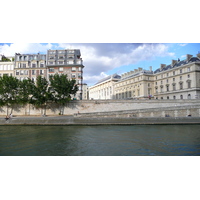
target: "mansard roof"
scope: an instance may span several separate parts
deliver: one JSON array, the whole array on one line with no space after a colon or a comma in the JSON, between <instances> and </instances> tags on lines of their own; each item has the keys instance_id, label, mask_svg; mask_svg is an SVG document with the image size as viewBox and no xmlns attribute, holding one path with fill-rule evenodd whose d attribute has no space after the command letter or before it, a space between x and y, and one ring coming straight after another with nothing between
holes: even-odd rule
<instances>
[{"instance_id":1,"label":"mansard roof","mask_svg":"<svg viewBox=\"0 0 200 200\"><path fill-rule=\"evenodd\" d=\"M95 84L93 85L96 85L104 82L112 78L116 79L120 79L122 77L117 74L112 74L114 75L110 75L100 80Z\"/></svg>"},{"instance_id":2,"label":"mansard roof","mask_svg":"<svg viewBox=\"0 0 200 200\"><path fill-rule=\"evenodd\" d=\"M168 65L164 67L163 68L163 69L158 68L158 69L154 71L154 74L164 71L175 68L179 67L183 65L185 65L189 63L196 62L200 62L200 59L197 57L192 57L188 60L190 61L185 60L179 61L174 65L172 67L172 64Z\"/></svg>"},{"instance_id":3,"label":"mansard roof","mask_svg":"<svg viewBox=\"0 0 200 200\"><path fill-rule=\"evenodd\" d=\"M129 79L136 76L143 74L151 74L149 75L153 74L153 71L145 70L141 70L143 71L140 71L136 73L134 73L124 77L122 77L120 81L125 81L123 80Z\"/></svg>"}]
</instances>

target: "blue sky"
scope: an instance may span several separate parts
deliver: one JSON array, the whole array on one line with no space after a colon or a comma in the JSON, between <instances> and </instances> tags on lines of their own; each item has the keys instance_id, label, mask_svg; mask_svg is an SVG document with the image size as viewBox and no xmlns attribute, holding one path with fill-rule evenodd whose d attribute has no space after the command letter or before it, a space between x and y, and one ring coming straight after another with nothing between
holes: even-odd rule
<instances>
[{"instance_id":1,"label":"blue sky","mask_svg":"<svg viewBox=\"0 0 200 200\"><path fill-rule=\"evenodd\" d=\"M0 54L4 54L6 56L11 56L17 53L45 53L49 49L62 49L77 48L81 50L82 57L84 66L84 82L89 85L93 85L102 78L108 75L116 73L121 74L135 69L139 67L148 70L151 65L154 71L155 70L160 67L160 64L170 64L172 59L178 60L176 59L184 60L186 54L192 54L194 57L200 50L200 43L0 43Z\"/></svg>"}]
</instances>

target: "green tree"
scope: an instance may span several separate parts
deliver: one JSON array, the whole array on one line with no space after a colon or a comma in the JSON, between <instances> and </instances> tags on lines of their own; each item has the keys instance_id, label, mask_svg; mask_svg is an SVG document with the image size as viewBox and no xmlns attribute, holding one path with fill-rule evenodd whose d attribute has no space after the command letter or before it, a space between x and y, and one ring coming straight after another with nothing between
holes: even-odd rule
<instances>
[{"instance_id":1,"label":"green tree","mask_svg":"<svg viewBox=\"0 0 200 200\"><path fill-rule=\"evenodd\" d=\"M47 103L48 101L52 100L52 95L50 91L48 82L45 77L38 76L36 80L36 86L35 84L32 90L32 96L30 102L32 104L36 107L38 108L42 108L43 110L43 115L46 115L46 111Z\"/></svg>"},{"instance_id":2,"label":"green tree","mask_svg":"<svg viewBox=\"0 0 200 200\"><path fill-rule=\"evenodd\" d=\"M23 79L23 80L19 82L19 88L18 103L22 105L27 105L25 104L30 103L31 99L33 93L35 88L34 81L33 81L30 79Z\"/></svg>"},{"instance_id":3,"label":"green tree","mask_svg":"<svg viewBox=\"0 0 200 200\"><path fill-rule=\"evenodd\" d=\"M72 79L73 80L70 80L66 77L68 76L64 74L58 75L60 74L55 74L54 76L50 76L49 81L50 79L50 91L52 92L53 96L54 102L59 104L59 106L60 114L63 115L64 111L65 104L71 100L71 95L75 95L76 94L78 90L78 86L76 84L76 80Z\"/></svg>"},{"instance_id":4,"label":"green tree","mask_svg":"<svg viewBox=\"0 0 200 200\"><path fill-rule=\"evenodd\" d=\"M9 108L11 108L10 114L11 113L12 113L14 106L14 105L18 103L19 97L19 82L20 82L16 77L10 76L2 76L4 77L0 77L0 89L1 105L6 105L7 109L7 116L9 113Z\"/></svg>"}]
</instances>

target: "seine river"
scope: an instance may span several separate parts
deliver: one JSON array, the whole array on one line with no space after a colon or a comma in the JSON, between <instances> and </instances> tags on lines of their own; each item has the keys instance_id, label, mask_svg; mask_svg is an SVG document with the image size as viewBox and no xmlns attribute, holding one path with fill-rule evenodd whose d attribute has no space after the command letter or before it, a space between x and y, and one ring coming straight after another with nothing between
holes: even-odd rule
<instances>
[{"instance_id":1,"label":"seine river","mask_svg":"<svg viewBox=\"0 0 200 200\"><path fill-rule=\"evenodd\" d=\"M132 125L128 126L106 125L104 126L0 126L0 155L3 156L196 156L200 155L200 125Z\"/></svg>"}]
</instances>

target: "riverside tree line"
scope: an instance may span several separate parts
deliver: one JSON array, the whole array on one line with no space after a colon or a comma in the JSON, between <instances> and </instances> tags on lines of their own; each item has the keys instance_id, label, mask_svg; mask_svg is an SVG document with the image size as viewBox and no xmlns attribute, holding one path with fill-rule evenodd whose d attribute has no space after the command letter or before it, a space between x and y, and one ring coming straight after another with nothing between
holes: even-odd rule
<instances>
[{"instance_id":1,"label":"riverside tree line","mask_svg":"<svg viewBox=\"0 0 200 200\"><path fill-rule=\"evenodd\" d=\"M67 75L61 74L62 75L55 74L54 76L50 76L49 81L44 77L38 76L35 83L30 78L26 79L20 80L15 77L11 76L6 76L0 77L0 106L7 106L7 116L10 108L11 109L10 113L12 113L15 106L24 106L28 104L34 105L34 107L39 108L43 110L43 115L47 115L46 114L47 103L54 103L58 104L60 112L59 114L63 115L65 104L71 100L71 95L75 95L78 91L78 87L76 84L76 80L71 80L67 78Z\"/></svg>"}]
</instances>

